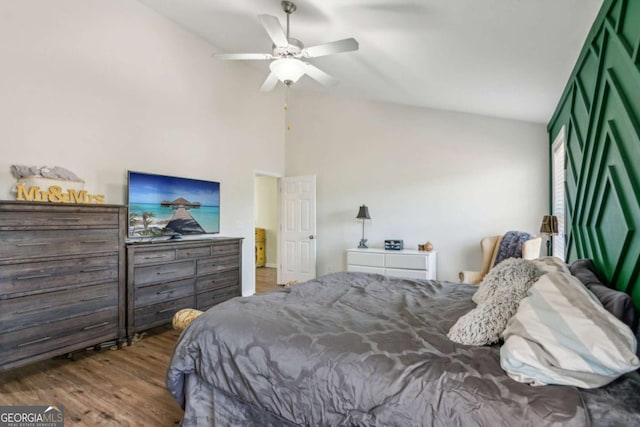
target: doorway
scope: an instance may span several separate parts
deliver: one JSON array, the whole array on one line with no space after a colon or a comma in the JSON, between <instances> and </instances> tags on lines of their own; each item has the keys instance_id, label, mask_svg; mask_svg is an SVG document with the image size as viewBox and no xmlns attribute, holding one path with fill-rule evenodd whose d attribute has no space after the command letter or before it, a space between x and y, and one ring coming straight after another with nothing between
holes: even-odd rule
<instances>
[{"instance_id":1,"label":"doorway","mask_svg":"<svg viewBox=\"0 0 640 427\"><path fill-rule=\"evenodd\" d=\"M265 293L278 289L277 279L279 210L278 187L278 177L256 173L254 179L254 204L255 208L254 215L255 237L255 263L256 267L255 276L256 280L255 287L256 294Z\"/></svg>"}]
</instances>

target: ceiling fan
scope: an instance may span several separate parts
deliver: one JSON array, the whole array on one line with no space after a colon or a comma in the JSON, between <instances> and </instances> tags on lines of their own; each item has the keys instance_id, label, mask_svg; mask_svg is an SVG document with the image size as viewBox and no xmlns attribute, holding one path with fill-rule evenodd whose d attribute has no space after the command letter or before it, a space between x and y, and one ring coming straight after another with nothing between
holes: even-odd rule
<instances>
[{"instance_id":1,"label":"ceiling fan","mask_svg":"<svg viewBox=\"0 0 640 427\"><path fill-rule=\"evenodd\" d=\"M290 1L282 1L281 6L287 17L286 34L275 16L267 15L259 15L260 20L273 43L273 53L251 53L215 54L214 57L224 60L273 60L269 65L271 72L259 90L264 91L271 91L279 81L289 87L305 74L322 84L328 86L337 85L337 79L307 62L303 59L319 57L337 53L359 50L359 43L353 38L344 39L306 48L300 41L289 36L289 22L290 16L296 9L296 5Z\"/></svg>"}]
</instances>

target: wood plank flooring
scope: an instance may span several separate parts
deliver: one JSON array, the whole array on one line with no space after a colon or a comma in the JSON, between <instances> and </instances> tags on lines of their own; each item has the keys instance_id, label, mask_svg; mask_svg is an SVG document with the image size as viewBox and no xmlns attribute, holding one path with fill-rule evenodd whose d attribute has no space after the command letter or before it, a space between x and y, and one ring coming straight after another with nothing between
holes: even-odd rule
<instances>
[{"instance_id":1,"label":"wood plank flooring","mask_svg":"<svg viewBox=\"0 0 640 427\"><path fill-rule=\"evenodd\" d=\"M175 426L182 417L183 411L167 390L165 384L165 376L168 363L179 334L167 326L149 331L141 340L121 350L88 351L75 353L74 360L58 358L0 373L0 405L63 405L65 414L65 426Z\"/></svg>"},{"instance_id":2,"label":"wood plank flooring","mask_svg":"<svg viewBox=\"0 0 640 427\"><path fill-rule=\"evenodd\" d=\"M174 427L183 416L183 411L167 390L165 384L166 370L179 334L168 325L146 332L141 340L120 350L84 351L74 353L73 359L56 358L0 373L0 405L63 405L65 414L65 426L139 426ZM260 294L283 288L276 284L276 268L257 268L256 273L256 293Z\"/></svg>"},{"instance_id":3,"label":"wood plank flooring","mask_svg":"<svg viewBox=\"0 0 640 427\"><path fill-rule=\"evenodd\" d=\"M261 294L273 291L278 289L282 289L282 286L277 285L276 281L277 277L277 268L260 267L256 269L256 294Z\"/></svg>"}]
</instances>

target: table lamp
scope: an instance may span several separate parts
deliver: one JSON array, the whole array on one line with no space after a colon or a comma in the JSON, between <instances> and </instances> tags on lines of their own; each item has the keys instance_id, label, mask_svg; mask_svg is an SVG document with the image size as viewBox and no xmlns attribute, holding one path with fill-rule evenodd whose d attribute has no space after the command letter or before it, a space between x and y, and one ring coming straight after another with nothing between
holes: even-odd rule
<instances>
[{"instance_id":1,"label":"table lamp","mask_svg":"<svg viewBox=\"0 0 640 427\"><path fill-rule=\"evenodd\" d=\"M366 205L362 205L359 209L358 213L356 217L358 220L362 220L362 238L360 241L358 248L368 248L366 244L368 240L364 238L364 230L365 220L369 220L371 219L369 215L368 207Z\"/></svg>"}]
</instances>

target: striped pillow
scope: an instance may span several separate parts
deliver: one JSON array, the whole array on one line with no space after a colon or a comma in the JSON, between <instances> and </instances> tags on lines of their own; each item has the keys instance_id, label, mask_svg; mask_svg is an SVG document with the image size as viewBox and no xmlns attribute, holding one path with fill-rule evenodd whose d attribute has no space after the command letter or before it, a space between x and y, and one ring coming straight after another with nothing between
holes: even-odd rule
<instances>
[{"instance_id":1,"label":"striped pillow","mask_svg":"<svg viewBox=\"0 0 640 427\"><path fill-rule=\"evenodd\" d=\"M509 321L503 335L505 342L501 349L501 365L511 378L517 381L536 385L553 384L571 385L584 388L594 388L607 384L623 374L640 368L640 362L635 353L637 342L629 327L610 314L592 294L572 275L559 272L550 272L539 279L530 289L527 297L522 300L517 312Z\"/></svg>"}]
</instances>

